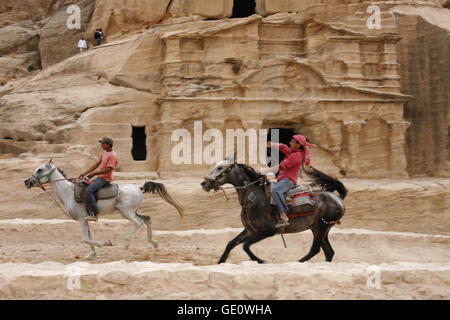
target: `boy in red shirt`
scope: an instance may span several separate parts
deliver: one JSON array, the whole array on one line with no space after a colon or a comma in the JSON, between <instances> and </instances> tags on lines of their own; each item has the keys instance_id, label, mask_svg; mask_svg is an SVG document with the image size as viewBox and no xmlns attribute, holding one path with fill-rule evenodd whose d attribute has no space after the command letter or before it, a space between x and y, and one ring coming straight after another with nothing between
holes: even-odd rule
<instances>
[{"instance_id":1,"label":"boy in red shirt","mask_svg":"<svg viewBox=\"0 0 450 320\"><path fill-rule=\"evenodd\" d=\"M94 194L103 187L111 183L113 179L113 171L118 163L117 153L112 150L113 144L113 139L105 137L99 141L104 152L100 156L99 161L78 177L81 179L85 177L90 178L97 176L85 190L87 198L87 200L91 210L85 220L97 221L97 215L99 212ZM93 171L99 168L99 171Z\"/></svg>"}]
</instances>

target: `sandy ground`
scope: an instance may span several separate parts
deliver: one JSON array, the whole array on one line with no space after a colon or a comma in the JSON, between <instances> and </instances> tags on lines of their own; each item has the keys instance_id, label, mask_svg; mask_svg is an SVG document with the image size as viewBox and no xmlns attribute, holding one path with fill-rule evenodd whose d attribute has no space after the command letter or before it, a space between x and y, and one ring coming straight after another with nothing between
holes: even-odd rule
<instances>
[{"instance_id":1,"label":"sandy ground","mask_svg":"<svg viewBox=\"0 0 450 320\"><path fill-rule=\"evenodd\" d=\"M98 255L92 263L106 263L120 260L131 261L149 261L157 263L192 263L196 265L208 265L215 264L229 241L243 229L237 228L213 229L178 231L154 231L154 240L159 244L156 250L147 241L144 226L133 239L129 250L124 249L125 243L124 236L131 227L131 223L125 220L104 220L95 223L91 223L94 239L100 241L111 240L114 246L97 249ZM355 229L334 228L330 233L330 241L336 253L334 262L362 262L375 264L404 261L419 263L433 262L442 263L450 261L450 236L416 234L412 233L384 232ZM0 247L0 263L37 263L53 261L67 264L81 260L90 252L89 247L82 244L78 223L64 220L22 220L0 220L0 231L3 235ZM312 242L312 233L286 234L287 249L283 247L282 239L279 235L253 245L254 253L270 263L281 263L297 261L308 252ZM228 262L237 263L250 260L240 246L233 250ZM312 261L324 261L324 255L320 252Z\"/></svg>"}]
</instances>

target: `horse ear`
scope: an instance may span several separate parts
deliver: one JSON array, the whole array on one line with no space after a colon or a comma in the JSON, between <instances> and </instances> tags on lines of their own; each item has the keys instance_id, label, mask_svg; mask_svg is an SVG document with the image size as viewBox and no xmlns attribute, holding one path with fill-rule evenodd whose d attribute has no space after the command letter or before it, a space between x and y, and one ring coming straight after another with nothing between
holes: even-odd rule
<instances>
[{"instance_id":1,"label":"horse ear","mask_svg":"<svg viewBox=\"0 0 450 320\"><path fill-rule=\"evenodd\" d=\"M237 152L234 152L233 158L234 164L237 164Z\"/></svg>"},{"instance_id":2,"label":"horse ear","mask_svg":"<svg viewBox=\"0 0 450 320\"><path fill-rule=\"evenodd\" d=\"M53 163L52 158L51 158L48 163L48 164L52 164Z\"/></svg>"}]
</instances>

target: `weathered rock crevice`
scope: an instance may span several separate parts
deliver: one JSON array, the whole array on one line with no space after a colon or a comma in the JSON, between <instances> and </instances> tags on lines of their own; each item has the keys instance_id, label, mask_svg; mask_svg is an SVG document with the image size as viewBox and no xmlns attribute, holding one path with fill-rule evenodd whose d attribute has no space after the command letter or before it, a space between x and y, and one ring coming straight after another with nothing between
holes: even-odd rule
<instances>
[{"instance_id":1,"label":"weathered rock crevice","mask_svg":"<svg viewBox=\"0 0 450 320\"><path fill-rule=\"evenodd\" d=\"M412 123L406 134L406 155L408 163L407 171L413 176L428 175L448 175L449 126L450 94L450 67L448 60L450 53L450 29L445 29L429 22L419 15L405 15L397 12L396 16L399 22L399 32L403 39L399 42L402 80L402 92L414 96L405 106L405 119Z\"/></svg>"}]
</instances>

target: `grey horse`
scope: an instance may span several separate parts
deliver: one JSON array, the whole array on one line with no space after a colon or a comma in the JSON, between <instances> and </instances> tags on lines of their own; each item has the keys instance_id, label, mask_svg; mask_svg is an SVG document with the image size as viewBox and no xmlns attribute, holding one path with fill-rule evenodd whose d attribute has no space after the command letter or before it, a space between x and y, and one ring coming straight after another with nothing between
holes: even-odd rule
<instances>
[{"instance_id":1,"label":"grey horse","mask_svg":"<svg viewBox=\"0 0 450 320\"><path fill-rule=\"evenodd\" d=\"M238 164L231 155L218 164L208 175L201 184L202 188L208 192L213 189L216 191L227 182L236 188L241 206L241 219L245 229L228 243L224 252L220 258L218 263L224 263L232 249L242 243L244 250L252 260L261 263L265 262L254 255L250 249L251 245L264 239L276 235L281 231L274 227L277 221L276 206L271 204L270 197L267 191L271 188L266 176L258 174L254 169L244 164ZM299 261L305 262L317 254L322 247L327 261L332 262L334 252L328 238L329 230L343 217L345 210L343 201L348 191L341 182L311 167L303 172L313 179L312 186L322 190L312 193L315 200L314 214L298 218L291 219L289 226L284 229L282 233L296 233L311 229L314 236L313 244L308 254ZM337 190L340 196L330 193Z\"/></svg>"},{"instance_id":2,"label":"grey horse","mask_svg":"<svg viewBox=\"0 0 450 320\"><path fill-rule=\"evenodd\" d=\"M144 198L144 193L148 192L157 195L173 206L179 213L182 217L184 212L182 206L168 194L163 184L152 182L147 182L141 187L130 184L120 184L118 190L118 194L115 198L97 201L99 206L100 214L111 213L117 210L122 216L130 221L134 224L132 228L125 238L127 242L125 247L128 248L132 237L140 228L144 223L147 228L147 239L156 249L157 245L152 239L151 218L148 216L139 215L137 211L141 204ZM95 247L112 246L111 241L98 242L93 240L91 234L88 221L84 219L87 215L86 209L84 204L76 202L74 197L73 182L69 181L61 171L53 165L52 159L47 163L37 168L31 176L24 181L26 187L29 188L42 186L47 183L51 184L57 196L64 206L66 214L71 218L78 221L81 228L82 238L82 242L89 245L91 249L91 253L85 258L89 260L96 256Z\"/></svg>"}]
</instances>

